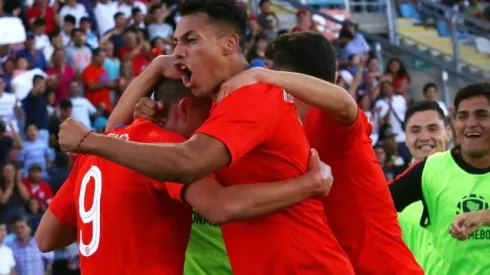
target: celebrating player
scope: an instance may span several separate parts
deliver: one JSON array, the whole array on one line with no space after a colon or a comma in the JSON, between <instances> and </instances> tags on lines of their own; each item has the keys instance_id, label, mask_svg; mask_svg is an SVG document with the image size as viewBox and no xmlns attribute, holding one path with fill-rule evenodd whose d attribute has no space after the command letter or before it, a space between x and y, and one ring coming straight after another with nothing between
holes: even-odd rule
<instances>
[{"instance_id":1,"label":"celebrating player","mask_svg":"<svg viewBox=\"0 0 490 275\"><path fill-rule=\"evenodd\" d=\"M95 156L84 155L79 157L69 178L49 206L49 211L45 214L36 235L41 250L45 251L66 246L75 240L78 232L82 273L87 274L125 274L129 273L160 274L182 274L185 251L190 231L191 214L190 208L179 202L182 192L184 200L203 213L214 222L218 223L247 218L268 213L301 201L310 196L323 195L328 190L325 180L328 173L321 164L314 151L310 161L311 172L297 179L260 186L248 184L223 187L211 177L205 178L182 190L182 184L159 183L128 169ZM181 142L185 139L178 134L171 132L190 133L207 117L210 100L193 98L179 80L165 80L156 93L156 98L167 102L165 130L150 121L138 120L126 127L113 130L107 135L122 139L147 142ZM116 263L106 264L113 259L119 259ZM146 69L154 71L154 66Z\"/></svg>"},{"instance_id":2,"label":"celebrating player","mask_svg":"<svg viewBox=\"0 0 490 275\"><path fill-rule=\"evenodd\" d=\"M490 227L483 227L467 236L467 240L462 242L453 238L448 231L456 215L488 209L490 200L490 190L487 185L490 180L490 83L477 83L466 86L459 91L454 99L455 113L455 130L460 144L451 150L443 153L437 153L414 165L402 176L394 181L390 188L397 210L401 211L409 205L417 201L423 201L425 208L422 223L432 235L434 246L441 252L444 262L447 267L447 274L486 274L490 268L490 263L486 257L490 252Z\"/></svg>"},{"instance_id":3,"label":"celebrating player","mask_svg":"<svg viewBox=\"0 0 490 275\"><path fill-rule=\"evenodd\" d=\"M273 43L268 54L273 62L273 69L288 71L284 72L256 68L248 70L224 83L219 97L231 97L230 92L243 86L258 83L264 83L281 86L295 97L298 114L304 122L304 128L311 146L318 149L321 159L331 164L336 182L330 195L324 201L325 213L328 221L337 239L349 256L357 274L424 274L402 241L400 229L383 173L377 161L369 138L372 128L365 114L360 110L352 97L343 89L333 84L336 80L336 54L329 41L321 34L310 32L281 35Z\"/></svg>"}]
</instances>

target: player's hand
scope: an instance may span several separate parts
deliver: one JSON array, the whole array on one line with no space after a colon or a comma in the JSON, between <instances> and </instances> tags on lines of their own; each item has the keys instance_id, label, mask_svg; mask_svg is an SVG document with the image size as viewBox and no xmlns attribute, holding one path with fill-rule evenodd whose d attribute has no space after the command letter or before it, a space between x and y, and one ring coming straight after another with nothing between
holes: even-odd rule
<instances>
[{"instance_id":1,"label":"player's hand","mask_svg":"<svg viewBox=\"0 0 490 275\"><path fill-rule=\"evenodd\" d=\"M258 83L257 77L263 72L264 68L251 68L236 75L231 78L225 82L220 86L220 92L218 93L217 102L219 102L232 93L237 90L244 86L250 85Z\"/></svg>"},{"instance_id":2,"label":"player's hand","mask_svg":"<svg viewBox=\"0 0 490 275\"><path fill-rule=\"evenodd\" d=\"M86 135L90 131L86 128L80 123L68 117L60 126L60 131L58 136L59 138L59 144L61 149L65 152L79 152L83 153L79 147L81 141Z\"/></svg>"},{"instance_id":3,"label":"player's hand","mask_svg":"<svg viewBox=\"0 0 490 275\"><path fill-rule=\"evenodd\" d=\"M160 125L165 123L165 116L163 115L164 103L160 101L155 101L150 98L146 97L140 99L140 101L136 104L133 116L135 120L139 118L149 120L154 122Z\"/></svg>"},{"instance_id":4,"label":"player's hand","mask_svg":"<svg viewBox=\"0 0 490 275\"><path fill-rule=\"evenodd\" d=\"M453 237L459 240L466 240L470 234L472 234L474 231L488 223L489 215L489 210L479 210L481 211L470 212L461 214L456 217L451 225L449 232Z\"/></svg>"},{"instance_id":5,"label":"player's hand","mask_svg":"<svg viewBox=\"0 0 490 275\"><path fill-rule=\"evenodd\" d=\"M327 196L331 189L334 181L331 170L331 167L321 161L319 157L318 153L315 149L311 149L308 171L307 176L309 176L309 180L310 180L314 196Z\"/></svg>"}]
</instances>

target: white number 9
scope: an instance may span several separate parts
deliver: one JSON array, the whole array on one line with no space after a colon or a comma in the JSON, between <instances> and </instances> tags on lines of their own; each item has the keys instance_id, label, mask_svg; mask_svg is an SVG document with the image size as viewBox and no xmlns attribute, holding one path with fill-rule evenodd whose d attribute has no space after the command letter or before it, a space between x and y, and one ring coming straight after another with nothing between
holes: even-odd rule
<instances>
[{"instance_id":1,"label":"white number 9","mask_svg":"<svg viewBox=\"0 0 490 275\"><path fill-rule=\"evenodd\" d=\"M82 255L88 257L94 254L99 246L100 238L100 216L102 180L101 173L100 169L96 166L92 166L88 172L84 176L82 180L80 192L79 197L79 214L81 219L84 224L92 223L92 238L88 244L83 243L83 237L82 230L80 230L79 243L79 250ZM93 177L94 181L94 194L93 201L92 205L88 211L86 211L85 206L85 195L88 184Z\"/></svg>"}]
</instances>

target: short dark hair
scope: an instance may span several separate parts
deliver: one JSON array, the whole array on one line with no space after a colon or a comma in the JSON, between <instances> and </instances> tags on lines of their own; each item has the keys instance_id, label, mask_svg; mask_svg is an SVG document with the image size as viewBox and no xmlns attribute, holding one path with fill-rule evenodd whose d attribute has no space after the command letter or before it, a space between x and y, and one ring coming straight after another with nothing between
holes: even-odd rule
<instances>
[{"instance_id":1,"label":"short dark hair","mask_svg":"<svg viewBox=\"0 0 490 275\"><path fill-rule=\"evenodd\" d=\"M11 226L18 222L22 221L27 223L28 225L28 220L26 216L22 215L17 215L13 216L10 220L10 224Z\"/></svg>"},{"instance_id":2,"label":"short dark hair","mask_svg":"<svg viewBox=\"0 0 490 275\"><path fill-rule=\"evenodd\" d=\"M33 24L35 27L44 26L46 25L46 20L43 18L36 18L34 22L33 23Z\"/></svg>"},{"instance_id":3,"label":"short dark hair","mask_svg":"<svg viewBox=\"0 0 490 275\"><path fill-rule=\"evenodd\" d=\"M71 36L73 36L78 32L82 33L83 35L83 33L82 29L78 28L74 28L71 32Z\"/></svg>"},{"instance_id":4,"label":"short dark hair","mask_svg":"<svg viewBox=\"0 0 490 275\"><path fill-rule=\"evenodd\" d=\"M66 22L70 23L74 25L76 24L76 18L72 15L69 14L67 15L63 18L64 23L65 22Z\"/></svg>"},{"instance_id":5,"label":"short dark hair","mask_svg":"<svg viewBox=\"0 0 490 275\"><path fill-rule=\"evenodd\" d=\"M122 16L125 16L124 13L120 12L116 12L118 13L115 13L113 18L114 18L115 21L118 17Z\"/></svg>"},{"instance_id":6,"label":"short dark hair","mask_svg":"<svg viewBox=\"0 0 490 275\"><path fill-rule=\"evenodd\" d=\"M62 152L59 152L56 154L55 163L58 168L64 168L68 167L69 161L69 157L66 153Z\"/></svg>"},{"instance_id":7,"label":"short dark hair","mask_svg":"<svg viewBox=\"0 0 490 275\"><path fill-rule=\"evenodd\" d=\"M259 2L259 6L261 7L264 5L262 4L269 3L270 3L270 0L262 0Z\"/></svg>"},{"instance_id":8,"label":"short dark hair","mask_svg":"<svg viewBox=\"0 0 490 275\"><path fill-rule=\"evenodd\" d=\"M336 54L332 44L322 34L314 32L296 32L281 35L274 41L270 45L266 54L268 58L272 60L274 67L283 67L291 69L299 73L305 74L322 79L331 83L335 83L336 65Z\"/></svg>"},{"instance_id":9,"label":"short dark hair","mask_svg":"<svg viewBox=\"0 0 490 275\"><path fill-rule=\"evenodd\" d=\"M152 5L150 8L149 13L152 14L159 9L162 9L162 6L160 5Z\"/></svg>"},{"instance_id":10,"label":"short dark hair","mask_svg":"<svg viewBox=\"0 0 490 275\"><path fill-rule=\"evenodd\" d=\"M94 48L96 49L92 49L92 58L94 58L100 54L100 53L104 51L103 49L99 48Z\"/></svg>"},{"instance_id":11,"label":"short dark hair","mask_svg":"<svg viewBox=\"0 0 490 275\"><path fill-rule=\"evenodd\" d=\"M32 126L36 127L37 130L38 128L37 127L36 124L35 124L31 122L32 123L27 123L24 127L24 132L28 133L27 132L27 129L31 126Z\"/></svg>"},{"instance_id":12,"label":"short dark hair","mask_svg":"<svg viewBox=\"0 0 490 275\"><path fill-rule=\"evenodd\" d=\"M193 102L198 104L201 102L203 103L208 101L209 98L198 98L192 94L191 90L184 86L181 80L168 79L164 79L155 85L154 92L154 99L157 101L162 101L168 105L173 105L178 103L182 99L186 97L191 98ZM168 109L165 107L164 112Z\"/></svg>"},{"instance_id":13,"label":"short dark hair","mask_svg":"<svg viewBox=\"0 0 490 275\"><path fill-rule=\"evenodd\" d=\"M38 80L40 79L43 80L45 79L45 77L41 75L35 75L33 78L33 84Z\"/></svg>"},{"instance_id":14,"label":"short dark hair","mask_svg":"<svg viewBox=\"0 0 490 275\"><path fill-rule=\"evenodd\" d=\"M61 101L59 106L61 110L66 110L73 107L72 103L70 99L66 99L62 101Z\"/></svg>"},{"instance_id":15,"label":"short dark hair","mask_svg":"<svg viewBox=\"0 0 490 275\"><path fill-rule=\"evenodd\" d=\"M60 29L55 29L49 33L49 38L52 43L52 40L60 35L61 33Z\"/></svg>"},{"instance_id":16,"label":"short dark hair","mask_svg":"<svg viewBox=\"0 0 490 275\"><path fill-rule=\"evenodd\" d=\"M85 22L91 23L91 21L89 17L87 16L85 16L80 19L80 23Z\"/></svg>"},{"instance_id":17,"label":"short dark hair","mask_svg":"<svg viewBox=\"0 0 490 275\"><path fill-rule=\"evenodd\" d=\"M246 29L247 29L248 17L246 9L242 1L240 0L185 0L181 6L180 11L182 16L190 15L198 13L204 13L208 15L210 19L220 23L224 23L229 26L232 27L239 37L240 43L240 48L244 48Z\"/></svg>"},{"instance_id":18,"label":"short dark hair","mask_svg":"<svg viewBox=\"0 0 490 275\"><path fill-rule=\"evenodd\" d=\"M468 85L464 87L460 90L457 93L454 100L454 104L456 111L458 110L460 103L464 100L479 96L485 96L490 105L490 83L488 82L479 82L481 83L476 83Z\"/></svg>"},{"instance_id":19,"label":"short dark hair","mask_svg":"<svg viewBox=\"0 0 490 275\"><path fill-rule=\"evenodd\" d=\"M136 7L137 8L133 8L131 12L132 16L135 16L137 13L142 12L140 8Z\"/></svg>"},{"instance_id":20,"label":"short dark hair","mask_svg":"<svg viewBox=\"0 0 490 275\"><path fill-rule=\"evenodd\" d=\"M425 84L423 88L423 94L425 95L430 88L432 88L436 89L437 92L438 88L437 84L430 82L426 84Z\"/></svg>"},{"instance_id":21,"label":"short dark hair","mask_svg":"<svg viewBox=\"0 0 490 275\"><path fill-rule=\"evenodd\" d=\"M409 119L415 114L419 112L430 111L436 111L438 114L440 119L444 122L444 126L448 127L448 122L443 110L442 109L439 104L435 101L427 100L423 100L425 101L420 101L413 104L409 106L406 112L404 120L404 126L408 123Z\"/></svg>"}]
</instances>

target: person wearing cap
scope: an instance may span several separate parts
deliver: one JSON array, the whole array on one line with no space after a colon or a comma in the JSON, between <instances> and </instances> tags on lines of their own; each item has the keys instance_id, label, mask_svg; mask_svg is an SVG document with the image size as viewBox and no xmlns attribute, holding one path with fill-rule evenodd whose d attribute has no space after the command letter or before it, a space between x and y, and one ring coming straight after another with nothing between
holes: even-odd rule
<instances>
[{"instance_id":1,"label":"person wearing cap","mask_svg":"<svg viewBox=\"0 0 490 275\"><path fill-rule=\"evenodd\" d=\"M42 169L41 165L35 163L30 165L28 171L28 176L22 180L22 183L26 188L28 192L31 199L33 198L38 200L42 209L45 210L47 209L47 206L53 197L52 190L48 183L42 180Z\"/></svg>"}]
</instances>

